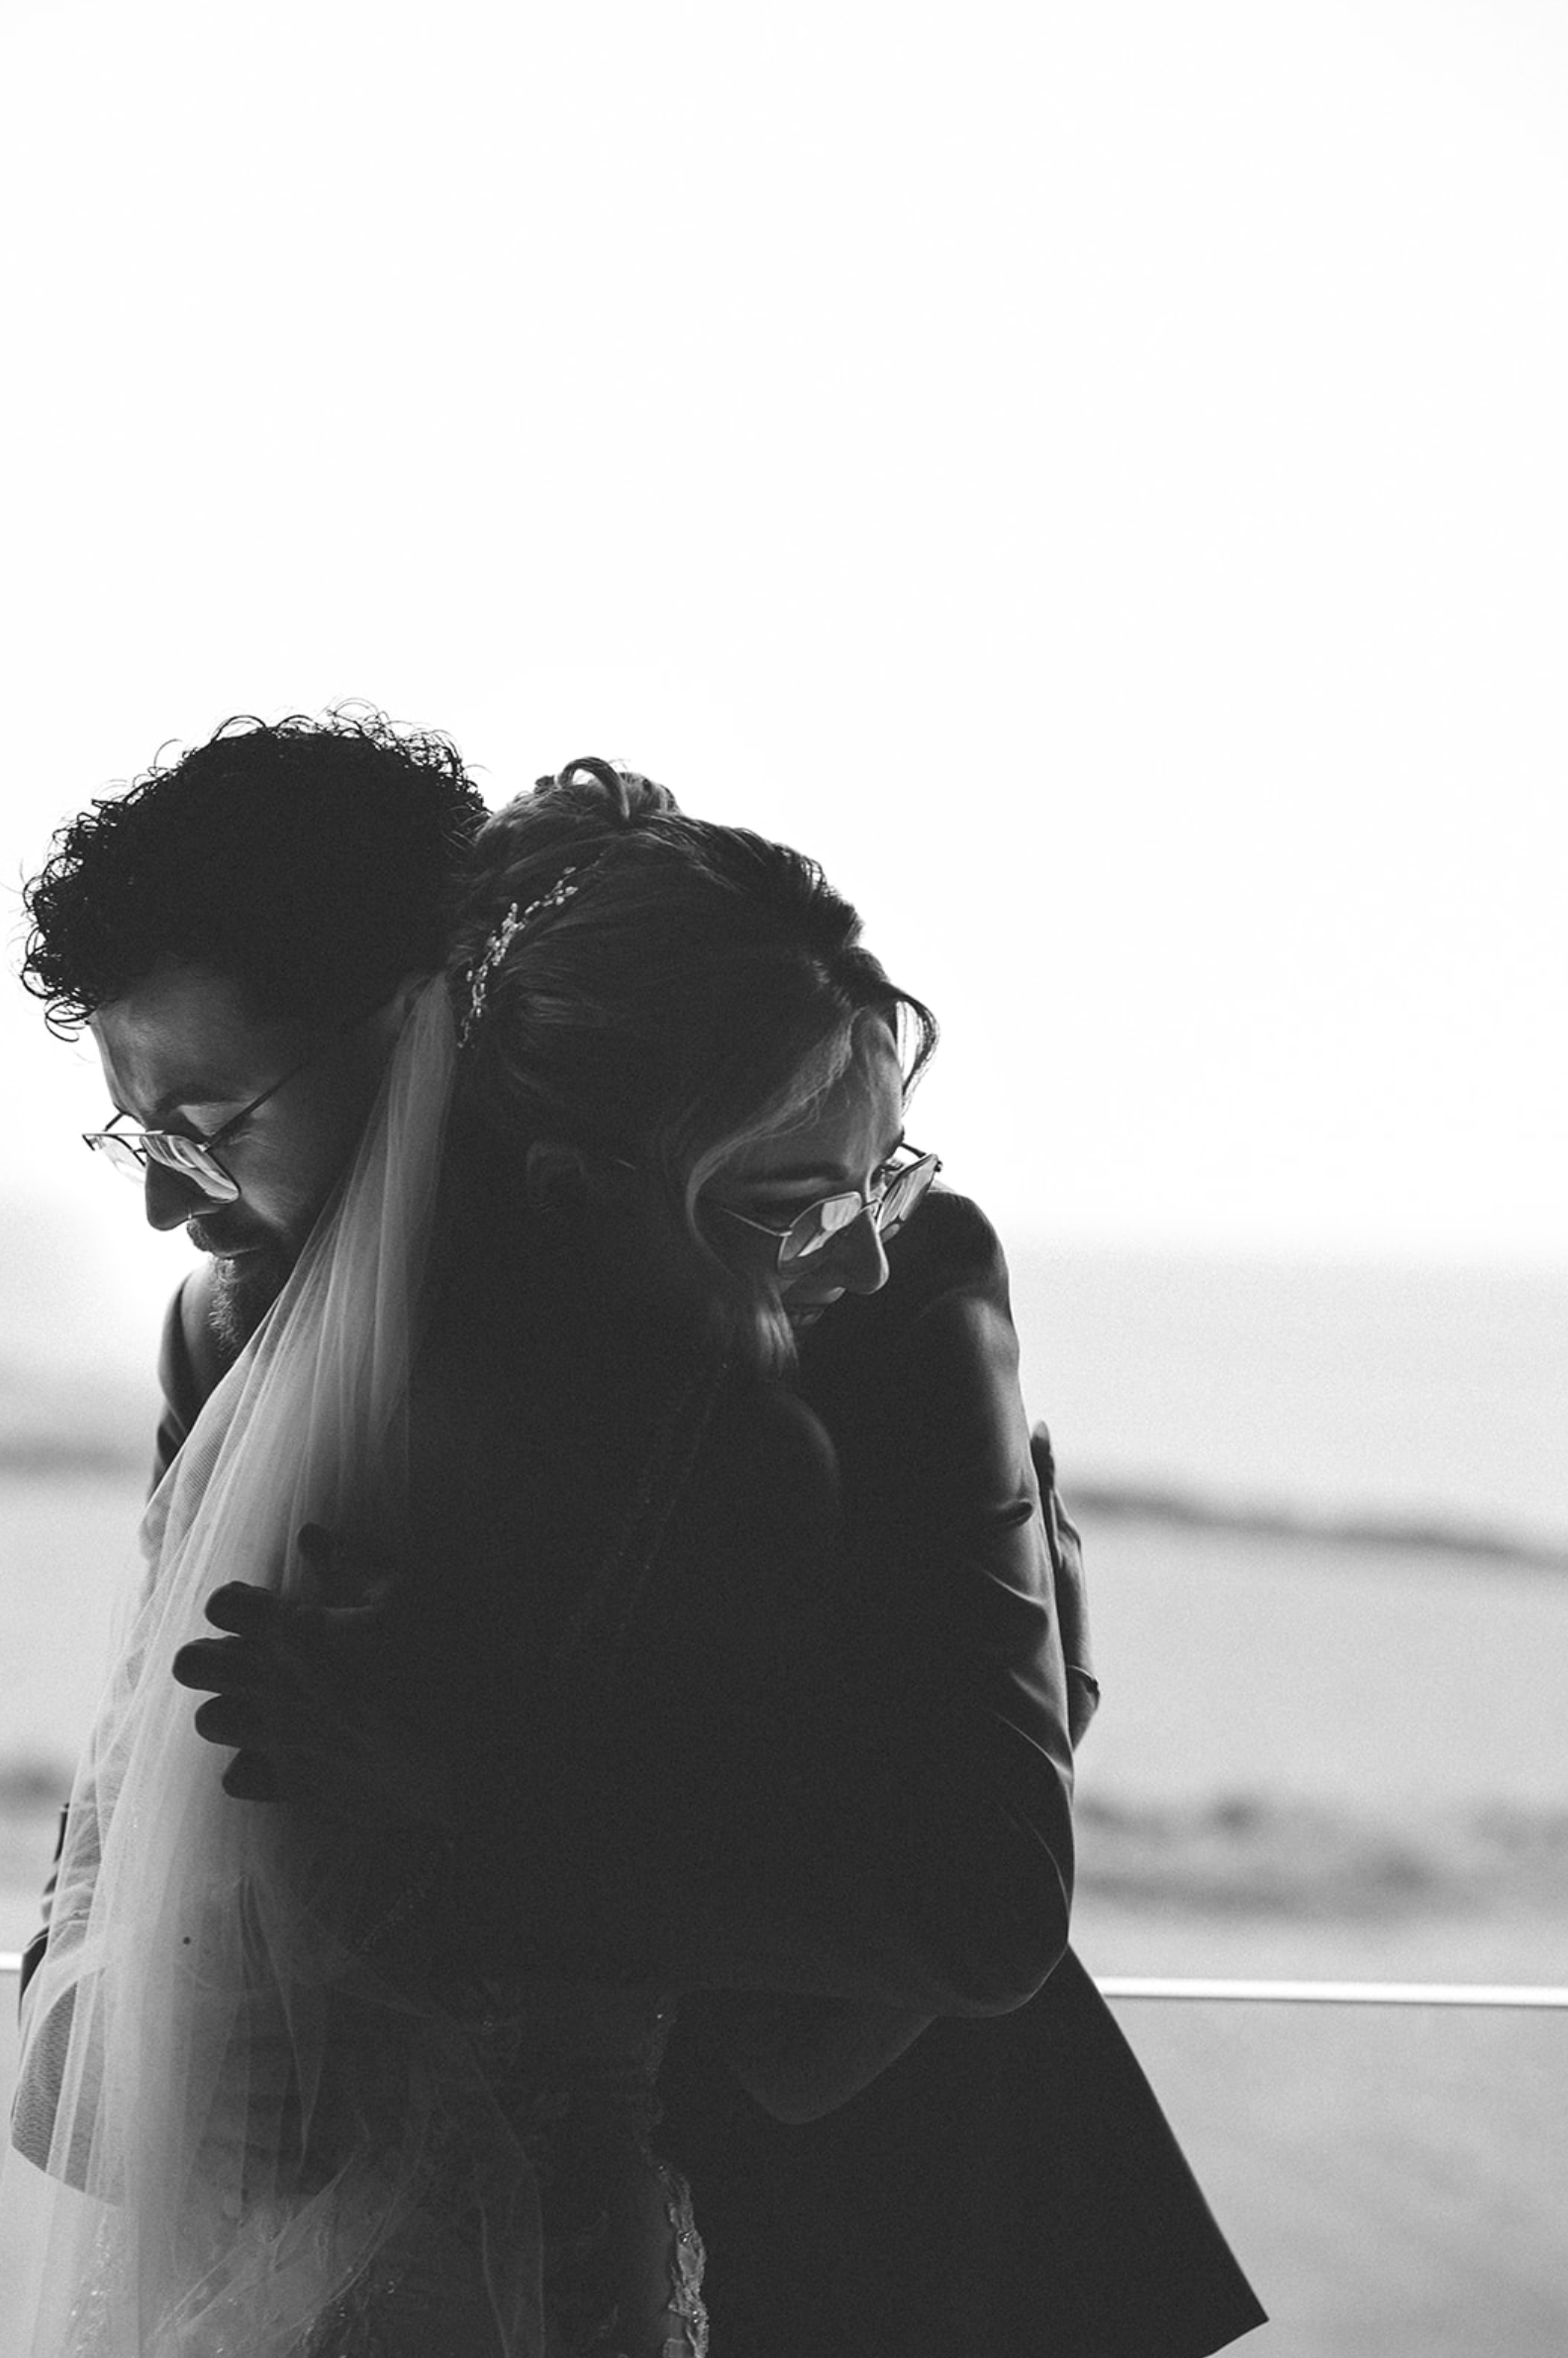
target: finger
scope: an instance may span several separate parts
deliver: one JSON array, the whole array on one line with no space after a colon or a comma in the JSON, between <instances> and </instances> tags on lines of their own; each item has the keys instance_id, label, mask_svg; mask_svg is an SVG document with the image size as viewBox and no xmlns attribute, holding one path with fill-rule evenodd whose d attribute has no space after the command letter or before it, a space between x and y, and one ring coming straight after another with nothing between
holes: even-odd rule
<instances>
[{"instance_id":1,"label":"finger","mask_svg":"<svg viewBox=\"0 0 1568 2358\"><path fill-rule=\"evenodd\" d=\"M288 1610L285 1601L272 1592L247 1583L230 1582L214 1591L205 1606L206 1617L217 1625L240 1636L261 1638L271 1633L278 1620Z\"/></svg>"},{"instance_id":2,"label":"finger","mask_svg":"<svg viewBox=\"0 0 1568 2358\"><path fill-rule=\"evenodd\" d=\"M308 1802L338 1817L345 1814L336 1806L340 1798L338 1785L326 1783L313 1765L295 1758L280 1758L253 1747L243 1747L235 1752L220 1778L223 1789L233 1798L271 1804Z\"/></svg>"},{"instance_id":3,"label":"finger","mask_svg":"<svg viewBox=\"0 0 1568 2358\"><path fill-rule=\"evenodd\" d=\"M220 1782L233 1798L272 1805L289 1805L308 1809L316 1818L333 1824L345 1834L380 1833L403 1822L390 1817L384 1809L340 1785L295 1773L250 1792L245 1772L241 1772L242 1783L234 1784L228 1771Z\"/></svg>"},{"instance_id":4,"label":"finger","mask_svg":"<svg viewBox=\"0 0 1568 2358\"><path fill-rule=\"evenodd\" d=\"M365 1649L363 1640L373 1618L367 1609L294 1604L277 1624L273 1650L279 1696L289 1695L299 1707L329 1720L342 1718L346 1711Z\"/></svg>"},{"instance_id":5,"label":"finger","mask_svg":"<svg viewBox=\"0 0 1568 2358\"><path fill-rule=\"evenodd\" d=\"M289 1758L326 1758L343 1749L344 1737L295 1697L273 1691L250 1694L214 1693L193 1715L193 1723L202 1739L228 1748L264 1750L274 1761Z\"/></svg>"},{"instance_id":6,"label":"finger","mask_svg":"<svg viewBox=\"0 0 1568 2358\"><path fill-rule=\"evenodd\" d=\"M275 1719L253 1697L219 1694L204 1702L194 1714L194 1725L197 1733L206 1741L229 1748L273 1748L278 1732Z\"/></svg>"},{"instance_id":7,"label":"finger","mask_svg":"<svg viewBox=\"0 0 1568 2358\"><path fill-rule=\"evenodd\" d=\"M340 1772L324 1775L317 1767L297 1759L279 1760L250 1747L237 1751L221 1775L222 1788L233 1798L266 1804L305 1804L345 1825L380 1830L390 1821L386 1807Z\"/></svg>"},{"instance_id":8,"label":"finger","mask_svg":"<svg viewBox=\"0 0 1568 2358\"><path fill-rule=\"evenodd\" d=\"M215 1692L249 1692L260 1684L267 1666L264 1656L253 1640L237 1637L193 1640L178 1648L171 1666L174 1681L191 1689Z\"/></svg>"}]
</instances>

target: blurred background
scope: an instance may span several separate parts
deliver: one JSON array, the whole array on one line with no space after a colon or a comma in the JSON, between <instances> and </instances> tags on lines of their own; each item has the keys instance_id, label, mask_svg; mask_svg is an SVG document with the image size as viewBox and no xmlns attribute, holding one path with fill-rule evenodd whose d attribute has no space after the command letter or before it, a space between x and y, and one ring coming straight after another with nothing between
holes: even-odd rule
<instances>
[{"instance_id":1,"label":"blurred background","mask_svg":"<svg viewBox=\"0 0 1568 2358\"><path fill-rule=\"evenodd\" d=\"M945 1025L912 1127L1008 1241L1031 1412L1047 1417L1086 1540L1106 1708L1084 1750L1080 1947L1093 1970L1549 1981L1568 1954L1568 1462L1564 624L1568 622L1568 20L1545 0L1037 0L1039 4L503 7L10 0L0 33L6 677L0 866L10 939L55 825L222 719L363 699L455 737L494 802L586 751L626 759L672 784L689 809L797 840L863 906L871 944ZM1124 2007L1123 2015L1276 2323L1258 2340L1286 2358L1561 2352L1568 2098L1563 2019ZM8 1150L0 1180L0 1948L20 1946L95 1694L151 1440L156 1325L187 1254L77 1142L108 1111L90 1047L57 1044L15 984L0 1005Z\"/></svg>"}]
</instances>

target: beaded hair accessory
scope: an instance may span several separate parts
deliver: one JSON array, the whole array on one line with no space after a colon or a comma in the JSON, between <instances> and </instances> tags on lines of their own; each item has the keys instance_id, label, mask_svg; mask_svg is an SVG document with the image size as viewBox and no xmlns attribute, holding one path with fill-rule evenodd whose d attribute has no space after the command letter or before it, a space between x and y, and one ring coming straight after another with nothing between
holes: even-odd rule
<instances>
[{"instance_id":1,"label":"beaded hair accessory","mask_svg":"<svg viewBox=\"0 0 1568 2358\"><path fill-rule=\"evenodd\" d=\"M487 940L480 958L468 969L469 1005L459 1028L459 1045L466 1045L484 1013L489 978L503 960L514 938L539 916L562 906L576 895L589 874L600 863L596 860L581 868L573 864L564 868L555 883L544 893L521 910L514 901Z\"/></svg>"}]
</instances>

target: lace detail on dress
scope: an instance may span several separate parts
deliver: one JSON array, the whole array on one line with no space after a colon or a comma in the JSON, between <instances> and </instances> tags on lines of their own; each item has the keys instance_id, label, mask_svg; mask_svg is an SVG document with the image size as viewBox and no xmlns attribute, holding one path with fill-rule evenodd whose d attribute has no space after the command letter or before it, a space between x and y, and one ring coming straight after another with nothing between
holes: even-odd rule
<instances>
[{"instance_id":1,"label":"lace detail on dress","mask_svg":"<svg viewBox=\"0 0 1568 2358\"><path fill-rule=\"evenodd\" d=\"M593 1991L490 1981L456 1994L468 2042L537 2187L542 2299L540 2358L707 2358L710 2332L701 2291L705 2257L686 2182L653 2153L648 2138L659 2113L654 2083L672 2015L657 1994L621 1989ZM412 2212L343 2299L320 2320L300 2358L481 2358L509 2346L486 2293L485 2214L471 2164L460 2142L441 2156Z\"/></svg>"},{"instance_id":2,"label":"lace detail on dress","mask_svg":"<svg viewBox=\"0 0 1568 2358\"><path fill-rule=\"evenodd\" d=\"M672 2234L670 2313L681 2331L665 2339L660 2358L709 2358L709 2317L701 2293L707 2255L694 2218L690 2191L685 2179L661 2161L654 2164L665 2193L666 2216Z\"/></svg>"}]
</instances>

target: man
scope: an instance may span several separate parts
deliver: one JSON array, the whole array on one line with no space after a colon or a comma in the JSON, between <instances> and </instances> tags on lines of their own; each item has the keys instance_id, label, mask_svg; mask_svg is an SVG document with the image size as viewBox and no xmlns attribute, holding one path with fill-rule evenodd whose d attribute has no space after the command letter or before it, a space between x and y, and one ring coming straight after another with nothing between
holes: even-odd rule
<instances>
[{"instance_id":1,"label":"man","mask_svg":"<svg viewBox=\"0 0 1568 2358\"><path fill-rule=\"evenodd\" d=\"M159 1374L164 1399L153 1480L163 1473L205 1400L275 1299L361 1134L412 986L442 964L445 902L457 864L486 808L445 737L398 731L377 714L347 709L320 720L233 721L168 766L153 769L65 828L25 897L31 921L22 981L48 1004L50 1028L66 1037L86 1025L99 1047L114 1113L89 1141L105 1161L142 1185L147 1219L157 1229L181 1228L208 1260L179 1286L164 1326ZM48 1937L40 1932L23 1957L23 1991Z\"/></svg>"},{"instance_id":2,"label":"man","mask_svg":"<svg viewBox=\"0 0 1568 2358\"><path fill-rule=\"evenodd\" d=\"M442 962L442 906L455 866L485 808L445 737L398 732L377 715L344 711L320 722L229 723L209 741L95 806L59 835L53 856L26 892L31 924L23 983L49 1004L50 1028L66 1035L86 1023L98 1043L116 1112L89 1142L144 1186L148 1223L165 1230L182 1225L211 1267L184 1289L182 1332L203 1363L236 1353L275 1297L356 1140L397 1032L408 987Z\"/></svg>"},{"instance_id":3,"label":"man","mask_svg":"<svg viewBox=\"0 0 1568 2358\"><path fill-rule=\"evenodd\" d=\"M30 985L51 1000L56 1024L90 1021L118 1111L98 1148L142 1177L154 1226L184 1225L213 1265L182 1288L165 1332L159 1470L179 1446L214 1384L275 1297L355 1144L413 981L439 964L441 889L480 807L442 739L403 739L374 720L233 729L77 824L31 894ZM1018 2318L963 2306L974 2345L999 2358L1048 2348L1199 2358L1259 2317L1111 2019L1075 1965L1012 2016L937 2025L866 2094L827 2121L784 2130L740 2098L724 2068L723 2003L690 2009L671 2080L671 2140L716 2227L715 2312L740 2358L810 2346L855 2358L954 2345L935 2260L937 2211L972 2213L970 2235L1040 2240L1040 2285L1009 2265L1028 2311ZM836 1439L877 1391L873 1362L921 1306L919 1255L897 1270L868 1324L837 1309L807 1345L801 1386ZM1045 1456L1046 1531L1060 1595L1077 1596L1076 1542L1055 1505ZM289 1757L283 1740L230 1763L229 1792L260 1796ZM204 1730L222 1742L223 1712L204 1706Z\"/></svg>"}]
</instances>

